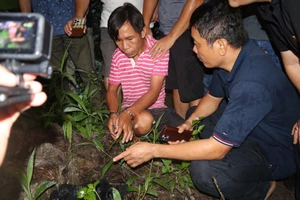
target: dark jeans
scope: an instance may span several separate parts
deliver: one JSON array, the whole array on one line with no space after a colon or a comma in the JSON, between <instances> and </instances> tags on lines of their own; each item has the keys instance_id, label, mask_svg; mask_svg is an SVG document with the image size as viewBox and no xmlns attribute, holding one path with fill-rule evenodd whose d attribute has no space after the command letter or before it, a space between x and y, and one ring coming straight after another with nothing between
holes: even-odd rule
<instances>
[{"instance_id":1,"label":"dark jeans","mask_svg":"<svg viewBox=\"0 0 300 200\"><path fill-rule=\"evenodd\" d=\"M272 175L273 169L268 160L266 153L263 148L254 142L246 140L239 148L233 148L222 160L210 160L192 161L190 168L190 175L195 185L198 190L209 194L213 196L220 197L220 195L213 181L213 176L216 179L218 187L226 199L249 200L264 199L270 187L270 182L272 179ZM202 121L205 125L204 129L200 135L200 138L205 139L211 137L213 129L223 112L223 109L219 109L214 113Z\"/></svg>"},{"instance_id":2,"label":"dark jeans","mask_svg":"<svg viewBox=\"0 0 300 200\"><path fill-rule=\"evenodd\" d=\"M163 115L160 122L159 123L158 130L160 131L164 125L168 125L171 126L176 127L184 123L184 119L179 116L175 111L174 109L168 108L157 108L153 109L148 109L148 110L153 116L156 123L157 123L161 115Z\"/></svg>"},{"instance_id":3,"label":"dark jeans","mask_svg":"<svg viewBox=\"0 0 300 200\"><path fill-rule=\"evenodd\" d=\"M298 200L300 199L300 145L295 145L294 148L294 152L296 163L297 169L296 178L295 193L295 199Z\"/></svg>"}]
</instances>

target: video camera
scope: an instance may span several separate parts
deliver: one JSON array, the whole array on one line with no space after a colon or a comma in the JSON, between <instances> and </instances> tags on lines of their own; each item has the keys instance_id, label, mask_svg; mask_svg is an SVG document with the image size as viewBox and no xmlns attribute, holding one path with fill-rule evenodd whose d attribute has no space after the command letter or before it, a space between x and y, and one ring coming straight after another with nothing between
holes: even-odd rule
<instances>
[{"instance_id":1,"label":"video camera","mask_svg":"<svg viewBox=\"0 0 300 200\"><path fill-rule=\"evenodd\" d=\"M31 98L30 89L22 87L22 74L26 73L33 74L46 78L51 78L53 69L50 65L50 60L52 45L52 39L53 31L52 27L41 14L33 13L0 13L0 63L10 71L19 77L19 85L13 88L2 86L0 86L0 107L6 106L11 104L30 100Z\"/></svg>"}]
</instances>

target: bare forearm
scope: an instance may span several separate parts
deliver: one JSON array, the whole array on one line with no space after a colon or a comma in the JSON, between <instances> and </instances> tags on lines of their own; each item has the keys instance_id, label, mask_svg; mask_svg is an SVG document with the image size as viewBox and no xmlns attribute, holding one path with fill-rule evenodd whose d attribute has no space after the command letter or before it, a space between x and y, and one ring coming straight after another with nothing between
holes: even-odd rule
<instances>
[{"instance_id":1,"label":"bare forearm","mask_svg":"<svg viewBox=\"0 0 300 200\"><path fill-rule=\"evenodd\" d=\"M143 11L144 22L146 27L150 27L151 19L155 10L156 7L158 3L158 0L144 0Z\"/></svg>"},{"instance_id":2,"label":"bare forearm","mask_svg":"<svg viewBox=\"0 0 300 200\"><path fill-rule=\"evenodd\" d=\"M180 16L170 32L169 35L175 40L182 35L184 31L188 29L191 16L196 8L203 4L204 0L188 0L184 6L181 12Z\"/></svg>"},{"instance_id":3,"label":"bare forearm","mask_svg":"<svg viewBox=\"0 0 300 200\"><path fill-rule=\"evenodd\" d=\"M158 93L150 91L149 91L146 93L133 104L130 108L131 114L132 112L134 116L141 112L142 111L150 107L156 101L158 97Z\"/></svg>"},{"instance_id":4,"label":"bare forearm","mask_svg":"<svg viewBox=\"0 0 300 200\"><path fill-rule=\"evenodd\" d=\"M216 98L208 94L206 94L200 101L196 109L192 114L187 121L189 121L192 125L192 121L196 119L198 117L206 117L210 115L214 112L216 111L219 106L221 101L222 101L222 98Z\"/></svg>"},{"instance_id":5,"label":"bare forearm","mask_svg":"<svg viewBox=\"0 0 300 200\"><path fill-rule=\"evenodd\" d=\"M76 0L75 3L75 17L84 17L87 11L89 6L90 0Z\"/></svg>"},{"instance_id":6,"label":"bare forearm","mask_svg":"<svg viewBox=\"0 0 300 200\"><path fill-rule=\"evenodd\" d=\"M300 58L296 56L293 52L289 51L285 52L281 52L282 58L286 73L293 84L297 89L300 94Z\"/></svg>"},{"instance_id":7,"label":"bare forearm","mask_svg":"<svg viewBox=\"0 0 300 200\"><path fill-rule=\"evenodd\" d=\"M174 145L166 145L154 144L153 149L153 154L154 158L165 158L183 160L216 160L221 159L230 151L231 147L227 146L225 146L214 139L212 138L208 138L210 139L205 139L188 142L183 143Z\"/></svg>"},{"instance_id":8,"label":"bare forearm","mask_svg":"<svg viewBox=\"0 0 300 200\"><path fill-rule=\"evenodd\" d=\"M109 91L108 89L106 96L106 98L108 106L110 112L117 112L118 110L118 97L117 92Z\"/></svg>"},{"instance_id":9,"label":"bare forearm","mask_svg":"<svg viewBox=\"0 0 300 200\"><path fill-rule=\"evenodd\" d=\"M31 0L19 0L19 2L20 8L22 12L27 13L32 11L31 8Z\"/></svg>"}]
</instances>

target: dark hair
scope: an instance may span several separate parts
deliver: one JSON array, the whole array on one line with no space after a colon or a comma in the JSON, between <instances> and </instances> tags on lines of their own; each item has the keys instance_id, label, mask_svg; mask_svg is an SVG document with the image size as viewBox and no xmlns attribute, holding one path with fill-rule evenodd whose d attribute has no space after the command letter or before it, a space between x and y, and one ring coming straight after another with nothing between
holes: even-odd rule
<instances>
[{"instance_id":1,"label":"dark hair","mask_svg":"<svg viewBox=\"0 0 300 200\"><path fill-rule=\"evenodd\" d=\"M207 41L208 45L212 45L217 40L222 38L226 39L229 44L235 48L239 48L245 45L248 41L248 36L246 31L243 26L242 19L242 15L239 8L231 8L227 0L212 0L207 3L205 3L195 10L191 18L190 23L191 27L195 27L198 31L201 37Z\"/></svg>"},{"instance_id":2,"label":"dark hair","mask_svg":"<svg viewBox=\"0 0 300 200\"><path fill-rule=\"evenodd\" d=\"M124 5L117 8L112 12L109 18L108 23L108 32L111 38L116 42L119 38L119 29L127 22L129 22L135 31L140 34L142 31L145 25L143 19L143 17L139 10L136 7L129 3L124 3Z\"/></svg>"}]
</instances>

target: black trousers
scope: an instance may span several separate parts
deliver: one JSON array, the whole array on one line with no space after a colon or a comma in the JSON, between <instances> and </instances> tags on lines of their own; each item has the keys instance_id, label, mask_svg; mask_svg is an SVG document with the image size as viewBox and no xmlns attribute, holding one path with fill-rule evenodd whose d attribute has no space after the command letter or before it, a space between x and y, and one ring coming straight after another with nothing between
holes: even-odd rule
<instances>
[{"instance_id":1,"label":"black trousers","mask_svg":"<svg viewBox=\"0 0 300 200\"><path fill-rule=\"evenodd\" d=\"M260 146L254 142L246 140L239 148L233 148L222 160L210 160L192 161L190 168L190 175L195 185L198 190L216 197L221 197L213 180L213 176L216 179L218 187L226 199L249 200L264 199L270 187L270 182L272 179L273 166L269 162L265 150ZM205 126L203 131L200 135L200 138L205 139L210 137L216 124L223 112L223 109L219 109L215 113L203 120L202 122Z\"/></svg>"}]
</instances>

